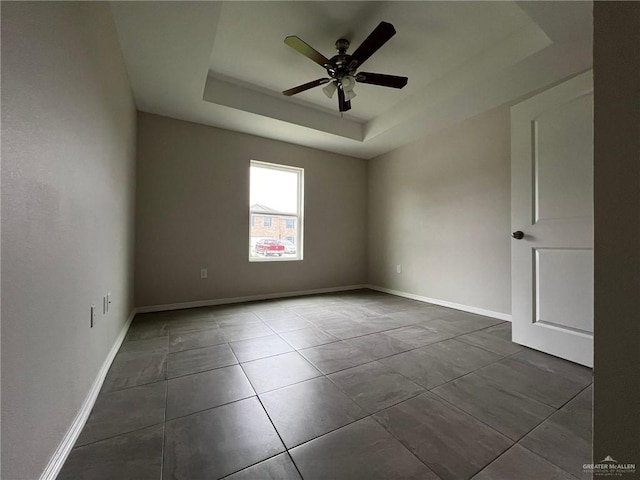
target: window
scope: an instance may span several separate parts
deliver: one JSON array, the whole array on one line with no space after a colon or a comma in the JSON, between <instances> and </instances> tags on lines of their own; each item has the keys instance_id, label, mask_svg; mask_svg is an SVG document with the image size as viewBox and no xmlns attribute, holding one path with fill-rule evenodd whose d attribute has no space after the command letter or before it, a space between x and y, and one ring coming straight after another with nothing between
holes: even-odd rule
<instances>
[{"instance_id":1,"label":"window","mask_svg":"<svg viewBox=\"0 0 640 480\"><path fill-rule=\"evenodd\" d=\"M304 171L300 168L255 161L250 162L250 193L249 206L250 222L249 261L302 260L303 256L303 199ZM257 222L253 220L257 216L262 217L262 222Z\"/></svg>"}]
</instances>

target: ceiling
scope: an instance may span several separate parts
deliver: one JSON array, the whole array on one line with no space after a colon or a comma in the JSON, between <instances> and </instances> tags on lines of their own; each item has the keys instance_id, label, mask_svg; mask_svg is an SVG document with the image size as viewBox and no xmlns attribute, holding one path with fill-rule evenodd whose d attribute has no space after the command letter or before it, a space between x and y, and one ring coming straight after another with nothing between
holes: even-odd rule
<instances>
[{"instance_id":1,"label":"ceiling","mask_svg":"<svg viewBox=\"0 0 640 480\"><path fill-rule=\"evenodd\" d=\"M592 34L591 2L461 2L399 1L381 2L232 1L228 2L112 2L112 10L138 110L369 159L487 110L514 102L536 91L591 68ZM324 69L283 43L284 37L295 34L329 58L335 53L334 42L341 37L349 39L352 52L382 20L392 23L398 33L368 60L363 70L409 77L408 85L401 90L357 83L351 111L339 114L336 98L328 99L319 87L292 97L284 97L280 91L326 76Z\"/></svg>"}]
</instances>

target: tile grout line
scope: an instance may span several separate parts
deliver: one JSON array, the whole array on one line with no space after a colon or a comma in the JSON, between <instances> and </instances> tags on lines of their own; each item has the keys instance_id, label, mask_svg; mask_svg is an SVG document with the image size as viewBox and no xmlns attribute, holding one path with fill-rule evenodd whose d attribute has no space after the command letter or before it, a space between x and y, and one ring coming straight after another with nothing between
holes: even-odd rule
<instances>
[{"instance_id":1,"label":"tile grout line","mask_svg":"<svg viewBox=\"0 0 640 480\"><path fill-rule=\"evenodd\" d=\"M262 402L259 395L256 391L254 386L248 378L244 369L243 364L261 360L264 359L295 352L302 356L304 359L316 368L317 368L314 364L307 359L300 351L309 348L313 348L321 346L326 345L340 341L347 343L351 348L357 348L350 344L349 341L357 338L361 338L372 335L380 334L414 325L418 325L425 322L419 322L412 324L375 332L371 332L344 339L338 339L335 341L324 344L316 345L302 349L297 349L286 340L281 334L312 327L326 333L321 326L301 316L294 312L291 313L306 321L312 323L311 327L303 327L299 329L289 330L282 332L277 332L261 318L259 314L254 312L249 312L251 313L260 319L260 321L276 335L294 349L292 352L283 352L272 355L251 360L247 362L238 362L237 364L220 367L199 372L190 373L185 375L178 376L172 378L180 378L186 376L193 375L204 372L218 369L236 365L239 365L250 384L256 395L257 398L268 417L272 425L276 431L281 441L285 448L286 453L288 454L295 466L299 474L300 472L292 457L290 456L289 451L290 450L284 443L280 434L275 427L272 420ZM359 404L353 399L338 385L328 376L351 368L355 368L385 359L393 356L427 347L433 345L449 340L453 339L457 339L459 337L492 328L506 322L499 322L499 323L468 332L461 333L452 337L441 340L416 347L406 351L397 353L374 359L371 361L349 367L329 373L325 373L321 371L319 376L325 377L334 385L348 397L356 404ZM424 389L430 393L435 394L437 398L451 405L458 410L465 411L452 404L442 397L435 392L430 391L440 386L445 385L458 379L471 374L481 369L510 357L511 357L521 352L516 352L512 354L506 355L493 351L486 347L479 345L473 345L463 341L465 340L457 340L472 346L495 354L500 355L500 358L488 364L478 368L472 371L450 380L440 385L436 386L431 389L427 389L421 385L406 377L399 372L396 372L392 369L390 369L399 375ZM355 420L344 425L316 437L315 437L292 448L296 448L309 442L328 434L334 432L339 429L363 419L368 417L372 417L376 414L382 411L395 406L399 404L423 394L425 392L421 392L407 399L402 400L379 411L372 413L368 413L365 417ZM168 380L164 380L166 383L165 414L165 421L164 419L165 432L163 437L162 467L164 464L164 454L166 431L166 424L168 396ZM408 310L402 310L399 312L395 312L382 314L370 317L345 317L345 319L353 320L356 319L364 320L384 317L390 315L394 313L399 313ZM551 406L555 410L540 423L542 423L572 400L583 391L590 386L588 385L570 399L565 402L562 406L558 408ZM311 379L306 379L299 382L274 389L262 393L265 393L301 383L306 381L313 380ZM200 333L204 331L209 330L208 328L203 328L192 331L194 332L184 332L187 333ZM226 403L213 408L225 405L246 399L252 397L245 397L245 398ZM230 345L231 342L225 342L221 344L227 344L231 350L234 356L237 360L235 353ZM132 388L146 384L142 384L140 385L135 385L114 391L124 390L128 388ZM259 336L251 338L247 339L239 340L237 341L250 340L256 338L262 338L265 336ZM472 415L466 412L464 413L468 415L484 424L485 423L476 418ZM207 348L208 346L203 347L199 347L192 349L186 349L182 351L187 351L193 350L199 348ZM446 316L444 317L437 317L433 320L441 319L446 320ZM171 353L180 353L181 351L177 351L179 352L171 352L166 354L167 358ZM130 342L134 342L140 340L147 340L145 339L131 340ZM493 461L486 465L483 469L495 461L495 458ZM201 411L192 413L199 413L210 409L206 409ZM506 452L502 452L496 459L505 453ZM354 306L347 302L345 304L350 306ZM260 463L269 459L266 459L256 463ZM290 307L284 306L285 309L290 309ZM279 453L269 458L274 457L282 453ZM494 430L492 426L486 425L490 428ZM469 315L473 315L466 312L462 312ZM513 447L513 445L506 450L507 451ZM243 470L250 467L249 466L244 468L240 470ZM519 440L514 443L514 445L517 444ZM519 438L522 439L526 434ZM156 382L151 382L148 384L154 383L158 383ZM531 398L527 395L524 395L528 398ZM404 447L408 449L407 445ZM150 337L153 338L159 338L157 337ZM369 303L375 303L374 301ZM359 304L355 304L356 307ZM273 308L279 308L278 306ZM537 368L535 365L531 365ZM318 376L313 378L319 378ZM176 418L182 418L181 416ZM169 334L169 339L171 336ZM505 436L499 432L498 433ZM536 426L534 429L538 427ZM511 440L508 436L509 440ZM532 431L533 429L529 430Z\"/></svg>"},{"instance_id":2,"label":"tile grout line","mask_svg":"<svg viewBox=\"0 0 640 480\"><path fill-rule=\"evenodd\" d=\"M388 331L397 330L411 326L420 325L431 321L440 320L445 320L450 314L443 316L438 316L431 319L396 327L375 332L371 332L342 339L336 337L338 341L346 341L371 335L388 332ZM260 318L258 314L255 314L261 322L275 334L280 336L280 333L286 333L307 328L315 328L331 335L330 333L323 329L322 325L298 315L299 317L308 322L312 322L312 327L306 327L279 332L278 332L268 325L265 321ZM410 310L401 310L378 315L370 316L344 317L345 320L366 320L386 317L398 313L411 312L411 308ZM214 330L216 328L196 328L195 330L172 335L169 331L167 335L159 335L156 337L151 337L147 339L138 339L141 340L148 340L165 336L172 336L183 335L193 333L199 333L203 331ZM461 333L449 338L455 338L497 326L509 322L499 321L498 323L467 332ZM261 335L245 339L222 342L225 343L233 343L246 340L250 340L256 338L261 338L265 336L272 335L270 334L266 335ZM174 352L167 352L170 354L178 353L185 351L203 348L207 348L209 346L205 346L201 347L195 347L190 349L186 349ZM432 343L413 348L415 349L424 347ZM225 328L218 325L216 326L221 329ZM231 326L241 326L241 324L236 325L228 325ZM429 306L424 306L428 309L432 307ZM483 348L475 345L471 345L476 347ZM331 344L336 342L327 342ZM314 346L305 348L314 348ZM443 339L443 341L448 339Z\"/></svg>"},{"instance_id":3,"label":"tile grout line","mask_svg":"<svg viewBox=\"0 0 640 480\"><path fill-rule=\"evenodd\" d=\"M465 414L469 416L478 422L489 428L503 437L504 437L515 444L534 429L536 428L549 417L546 417L538 423L530 430L522 436L515 440L508 436L504 433L500 432L496 427L490 425L481 419L478 418L469 412L451 402L446 398L441 396L435 392L429 391L429 393L436 396L436 399L441 401ZM549 416L553 415L554 411Z\"/></svg>"},{"instance_id":4,"label":"tile grout line","mask_svg":"<svg viewBox=\"0 0 640 480\"><path fill-rule=\"evenodd\" d=\"M489 467L496 462L503 456L520 444L516 443L512 444L510 447L488 463L478 471L474 473L472 477L469 478L473 479L476 476L478 475Z\"/></svg>"},{"instance_id":5,"label":"tile grout line","mask_svg":"<svg viewBox=\"0 0 640 480\"><path fill-rule=\"evenodd\" d=\"M163 432L163 436L161 452L160 478L162 480L164 476L164 470L166 445L167 427L167 421L168 401L169 393L168 389L169 383L168 378L165 382L165 406L164 411Z\"/></svg>"},{"instance_id":6,"label":"tile grout line","mask_svg":"<svg viewBox=\"0 0 640 480\"><path fill-rule=\"evenodd\" d=\"M106 394L124 391L124 390L128 390L134 388L145 386L165 381L168 379L164 378L158 380L158 379L148 382L132 385L121 388L120 388L113 390L102 390L101 389L100 394Z\"/></svg>"},{"instance_id":7,"label":"tile grout line","mask_svg":"<svg viewBox=\"0 0 640 480\"><path fill-rule=\"evenodd\" d=\"M143 383L137 385L133 385L119 389L111 390L108 392L102 392L104 393L108 393L121 391L129 389L146 385L149 385L163 381L165 382L165 418L163 423L166 425L167 408L168 396L168 380L166 377L163 379L158 381ZM170 337L172 335L160 335L156 337L142 338L127 341L126 343L131 344L131 342L143 341L148 340L152 340L158 338L167 337L167 343L169 343ZM208 330L211 325L208 324L201 328L193 331L195 332L200 332ZM160 353L165 358L162 360L167 361L170 352ZM163 321L163 329L170 320L166 320L167 315ZM127 433L131 433L140 429L135 429L137 430L133 430L126 432L120 433L120 435ZM267 325L266 326L276 334L278 333ZM164 449L164 433L163 435L163 451ZM122 347L125 347L125 343L124 341ZM148 428L153 425L148 426L142 428ZM144 356L144 352L140 355ZM124 337L128 336L128 331L126 336ZM113 438L112 436L107 438ZM94 441L89 443L95 443ZM117 353L122 353L121 351ZM164 452L163 457L164 459ZM159 424L154 424L157 425ZM106 439L101 439L104 440Z\"/></svg>"},{"instance_id":8,"label":"tile grout line","mask_svg":"<svg viewBox=\"0 0 640 480\"><path fill-rule=\"evenodd\" d=\"M428 392L435 395L439 399L445 402L460 411L474 419L510 441L513 441L513 444L495 458L487 465L483 469L494 461L501 457L504 453L510 449L532 431L542 424L550 417L558 411L585 389L588 388L588 385L566 402L560 407L555 407L531 398L527 395L523 395L526 397L554 409L555 410L543 419L531 429L517 440L514 441L512 438L507 436L482 420L477 418L472 414L453 404L443 397L442 397L436 392L431 391L436 388L447 384L471 374L496 363L500 362L506 358L512 357L523 351L527 351L524 348L520 351L505 355L480 345L473 345L463 341L464 340L457 340L471 346L499 356L501 357L492 362L481 366L471 371L449 380L441 384L428 389L422 385L417 384ZM467 332L464 332L449 338L441 340L418 347L402 352L384 357L362 364L340 370L326 374L323 371L323 375L331 381L330 375L352 368L356 368L365 365L387 358L423 348L449 340L457 339L459 337L486 330L500 325L507 322L500 322L494 325L491 325ZM341 341L347 342L353 338L361 338L378 333L382 333L393 330L396 330L405 327L399 327L392 329L386 330L379 332L375 332L345 339L338 340ZM424 392L407 399L381 410L382 411L421 395L425 393ZM438 317L432 320L446 320L446 317ZM411 378L406 377L399 372L396 372L408 380L414 382ZM368 415L375 418L374 415L380 412L376 412ZM423 322L420 322L412 325L417 325ZM496 335L494 335L498 338L502 338ZM408 449L409 447L403 444ZM396 440L400 441L397 437ZM526 363L525 361L520 363ZM480 472L476 472L475 475ZM532 365L537 368L539 367ZM336 384L339 389L340 387Z\"/></svg>"},{"instance_id":9,"label":"tile grout line","mask_svg":"<svg viewBox=\"0 0 640 480\"><path fill-rule=\"evenodd\" d=\"M438 399L444 401L452 407L460 411L486 426L492 430L505 438L509 441L512 441L512 439L501 432L500 432L493 427L487 424L464 410L449 402L444 398L437 394L437 392L432 392L433 389L446 384L470 374L475 372L490 365L494 364L501 361L506 358L509 358L524 350L524 349L514 353L507 355L503 355L503 354L478 345L472 345L468 343L461 340L457 340L462 342L474 347L479 348L490 353L496 354L502 357L488 364L482 366L472 371L450 380L431 389L427 389L418 383L418 385L424 388L428 392L436 395ZM485 468L503 455L521 440L525 436L527 435L545 421L552 415L562 408L562 407L557 408L552 406L549 407L556 409L552 413L535 426L519 439L513 442L506 450L502 452L480 470L473 475L476 475ZM500 322L500 323L475 330L468 332L462 333L450 338L441 340L436 342L412 349L407 351L411 351L415 350L446 341L447 340L456 339L459 337L481 331L498 326L506 322ZM411 451L411 449L400 440L398 439L381 424L377 420L374 415L380 412L376 412L367 416L371 417L379 424L390 434L398 441L420 461L431 470L431 468ZM406 399L384 409L380 410L381 411L391 408L404 402L412 399L425 393L423 392L408 399ZM354 338L360 338L378 333L382 333L386 331L380 332L375 332L357 337L351 337ZM338 371L346 370L350 368L356 368L360 366L375 362L376 360L373 361ZM400 352L400 353L380 358L379 360L404 353L406 352ZM331 381L328 374L322 374ZM433 320L442 319L447 319L440 317ZM404 377L406 378L414 383L409 377ZM349 339L340 340L348 342ZM570 398L563 406L571 400ZM578 392L572 399L579 394ZM400 372L396 372L403 376ZM397 327L400 328L405 328L403 327ZM337 384L335 385L340 388ZM528 398L530 397L524 395ZM390 329L389 331L394 329ZM332 373L336 373L339 371ZM585 389L589 387L587 386Z\"/></svg>"},{"instance_id":10,"label":"tile grout line","mask_svg":"<svg viewBox=\"0 0 640 480\"><path fill-rule=\"evenodd\" d=\"M355 368L360 366L369 364L380 360L387 359L399 355L432 346L450 340L457 339L457 337L468 334L464 333L456 336L447 338L430 343L417 347L401 352L381 357L375 360L373 360L356 365L337 370L326 374L322 371L323 375L329 375L347 370L351 368ZM475 347L496 355L499 355L501 358L480 367L470 372L465 373L460 376L450 380L451 381L474 372L480 369L502 360L507 357L495 352L473 346ZM345 340L339 340L336 342L331 342L326 344L318 345L317 347L325 346L333 343L337 343L340 341L347 343L354 338L361 338L378 333L384 333L385 331L380 332L372 333L357 337L353 337L349 339ZM296 351L311 363L318 368L315 364L304 355L300 350L305 350L313 348L317 348L315 347L307 347ZM469 333L477 332L483 329L479 329ZM349 345L353 348L357 349L357 347ZM409 380L414 381L407 377L406 377ZM422 387L428 390L427 387ZM492 328L490 327L483 327L486 328ZM398 327L401 328L406 328L404 327ZM431 387L436 388L437 386ZM402 375L399 371L398 373ZM448 381L444 383L448 383Z\"/></svg>"},{"instance_id":11,"label":"tile grout line","mask_svg":"<svg viewBox=\"0 0 640 480\"><path fill-rule=\"evenodd\" d=\"M452 337L441 340L416 347L405 351L390 355L384 356L362 364L353 366L338 370L334 372L327 373L320 371L324 375L328 375L359 366L364 365L371 363L397 355L408 352L416 350L443 342L447 340L456 339L459 337L473 333L491 328L506 322L499 322L498 324L492 325L475 330L470 331L461 333ZM377 332L373 332L358 336L352 337L345 339L339 339L334 342L329 342L325 344L318 345L301 349L297 349L292 345L284 338L277 332L267 325L265 324L273 333L286 342L298 353L304 357L307 361L311 361L300 351L318 347L341 341L345 342L349 345L349 340L356 338L363 338L371 335L380 334L386 334L386 332L408 327L409 326L418 325L423 322L418 322L418 323L394 328ZM175 352L167 352L167 362L169 356L175 354L193 350L208 348L215 346L224 345L224 344L228 345L231 350L234 354L234 357L238 360L230 344L240 341L257 339L258 338L263 338L268 335L265 335L236 341L232 342L225 342L213 345L206 346L202 347L198 347L190 349L187 349ZM226 365L210 369L204 370L198 372L188 373L184 375L180 375L175 377L171 377L171 379L178 378L204 372L226 367L234 365L234 364L230 365ZM499 353L488 349L481 346L471 345L476 348L479 348L494 354L501 355L504 359L515 354L505 356ZM289 352L283 352L251 360L249 361L255 361L280 355L286 353L291 353ZM484 367L482 367L462 375L451 380L451 381L466 375ZM446 317L437 317L431 320L439 320L446 319ZM361 319L372 318L381 318L379 317L356 317ZM198 333L203 330L195 330L188 333ZM315 326L321 331L327 333L319 327ZM502 360L503 359L499 359L492 363ZM414 381L409 378L404 377L411 381ZM238 362L239 364L248 362ZM395 312L396 313L400 313L403 311ZM354 348L358 348L357 347L350 345ZM425 387L423 386L426 390L430 390ZM311 362L316 368L317 366ZM155 338L161 338L159 337L152 337ZM133 388L131 387L124 387L127 388ZM287 333L286 331L281 333ZM487 366L491 364L488 364L484 366ZM154 381L149 383L155 383ZM294 329L290 331L295 331ZM138 386L137 384L133 386ZM400 372L396 372L399 373L402 375ZM256 316L260 316L256 314Z\"/></svg>"},{"instance_id":12,"label":"tile grout line","mask_svg":"<svg viewBox=\"0 0 640 480\"><path fill-rule=\"evenodd\" d=\"M367 416L372 416L382 411L400 404L406 401L414 398L423 394L428 391L425 388L409 379L406 379L423 390L423 391L414 394L407 398L398 401L390 405L375 411L376 412L370 412L363 406L338 384L328 375L324 375L327 379L348 397L357 405L364 411L367 413ZM398 373L401 377L403 375Z\"/></svg>"},{"instance_id":13,"label":"tile grout line","mask_svg":"<svg viewBox=\"0 0 640 480\"><path fill-rule=\"evenodd\" d=\"M261 398L257 393L243 367L240 364L243 373L249 382L256 393L256 397L259 403L277 435L281 442L281 443L285 450L284 454L285 453L288 455L302 480L303 477L298 467L293 458L289 453L289 448L285 443L282 437L268 411L264 405ZM260 463L265 460L260 460L262 461L255 464ZM249 468L248 466L244 468Z\"/></svg>"},{"instance_id":14,"label":"tile grout line","mask_svg":"<svg viewBox=\"0 0 640 480\"><path fill-rule=\"evenodd\" d=\"M281 389L300 384L301 383L318 378L322 376L327 376L323 372L319 371L314 365L309 362L306 358L302 357L305 362L306 362L319 373L313 377L307 378L288 384L275 388L259 392L258 393L250 379L249 380L257 396L261 395L276 391ZM286 355L292 353L298 353L294 351L295 352L288 352L284 354L279 355ZM246 372L243 367L243 371L247 377ZM260 360L255 360L251 362L259 361ZM245 363L251 363L250 361ZM272 357L266 357L269 358L274 358Z\"/></svg>"},{"instance_id":15,"label":"tile grout line","mask_svg":"<svg viewBox=\"0 0 640 480\"><path fill-rule=\"evenodd\" d=\"M438 399L444 401L444 402L470 416L479 422L490 428L509 440L514 442L511 446L496 457L479 471L473 474L476 475L486 468L491 464L497 460L514 446L518 445L525 449L520 443L523 439L539 427L579 395L591 385L591 383L582 389L568 400L560 407L556 407L552 406L523 394L521 394L530 400L536 401L555 410L543 418L525 433L516 440L513 439L475 416L471 413L452 403L444 397L441 396L436 392L429 390L430 393L436 395ZM551 461L543 457L532 451L535 455L539 456L548 462L566 472L563 468L557 465ZM447 382L438 386L442 386L455 380L455 378L449 382Z\"/></svg>"},{"instance_id":16,"label":"tile grout line","mask_svg":"<svg viewBox=\"0 0 640 480\"><path fill-rule=\"evenodd\" d=\"M259 396L256 394L251 395L233 400L213 407L210 407L195 411L169 419L168 418L167 422L171 422L175 420L182 419L216 409L220 407L226 406L241 402L241 401L253 398Z\"/></svg>"},{"instance_id":17,"label":"tile grout line","mask_svg":"<svg viewBox=\"0 0 640 480\"><path fill-rule=\"evenodd\" d=\"M573 479L578 480L578 477L577 477L570 472L569 472L562 467L559 466L550 460L537 453L525 446L519 443L515 444L517 445L521 448L526 450L532 454L540 458L564 472L568 475Z\"/></svg>"},{"instance_id":18,"label":"tile grout line","mask_svg":"<svg viewBox=\"0 0 640 480\"><path fill-rule=\"evenodd\" d=\"M431 346L449 340L456 339L459 337L494 327L505 322L501 322L498 324L489 326L467 332L461 333L452 337L447 338L423 345L401 352L378 358L361 364L348 367L328 373L320 371L321 374L328 375L342 371L371 363L398 355ZM265 325L269 328L284 341L288 343L295 351L301 355L316 368L319 368L305 356L300 350L305 350L335 343L342 342L349 344L349 340L352 340L356 338L363 338L371 335L380 334L386 334L386 332L396 330L410 326L419 325L419 323L394 328L377 332L368 333L363 335L347 338L349 339L338 339L335 341L310 347L306 347L301 349L297 349L278 333L274 331L267 325ZM216 346L224 345L228 345L237 361L238 360L230 344L240 341L257 339L259 338L263 338L273 334L249 338L232 342L224 342L212 345L182 350L175 352L168 352L165 354L168 362L169 356L180 353L195 350L199 350ZM484 367L502 360L503 359L515 355L515 353L505 356L497 352L488 350L489 349L478 346L470 345L476 348L479 348L494 354L501 355L502 358L481 367L472 371L450 380L451 381L460 378L476 371ZM235 365L237 364L230 364L199 371L176 376L171 378L167 377L168 380L206 372ZM265 358L269 358L292 352L281 352L281 353L270 355L249 361L257 361ZM109 391L118 391L143 385L143 384L126 387L119 389ZM187 333L198 333L203 330L195 330ZM438 317L432 320L444 319L442 317ZM315 327L321 331L327 333L319 327ZM149 340L155 338L162 338L160 337L153 337L145 340ZM249 363L247 362L238 362L238 365L242 363ZM358 347L350 345L353 349ZM408 380L413 381L409 378L405 376ZM148 382L152 384L157 382ZM425 387L423 386L426 390L430 390ZM380 318L378 317L370 317L373 318ZM436 388L436 386L431 388Z\"/></svg>"},{"instance_id":19,"label":"tile grout line","mask_svg":"<svg viewBox=\"0 0 640 480\"><path fill-rule=\"evenodd\" d=\"M402 440L398 438L389 430L376 418L374 413L374 415L370 415L371 418L393 438L398 442L419 461L431 472L438 478L442 478L424 461L412 450L410 446L405 444Z\"/></svg>"},{"instance_id":20,"label":"tile grout line","mask_svg":"<svg viewBox=\"0 0 640 480\"><path fill-rule=\"evenodd\" d=\"M572 401L577 398L580 394L592 386L592 382L583 388L564 403L535 426L531 429L524 435L518 439L516 443L518 443L535 430L537 430L539 427ZM564 471L562 468L551 461L547 460L550 464L551 463ZM539 456L543 457L535 452L531 451ZM525 447L521 445L524 449Z\"/></svg>"},{"instance_id":21,"label":"tile grout line","mask_svg":"<svg viewBox=\"0 0 640 480\"><path fill-rule=\"evenodd\" d=\"M243 368L242 370L254 390L255 394L218 405L175 417L168 420L169 421L187 417L210 410L242 401L251 398L256 397L260 400L260 395L270 393L281 389L286 388L323 377L324 377L344 393L348 398L362 409L367 414L366 416L343 425L346 426L373 415L411 399L421 395L429 391L417 384L418 385L425 390L400 401L371 413L366 410L359 404L338 385L329 378L329 375L319 372L319 375L311 378L309 378L290 384L274 389L258 393L253 385L253 384L246 374ZM343 427L338 427L299 444L292 448L295 448L299 446L321 437ZM234 366L240 366L242 369L242 364L231 365ZM139 428L133 431L141 430ZM147 426L142 428L148 428Z\"/></svg>"},{"instance_id":22,"label":"tile grout line","mask_svg":"<svg viewBox=\"0 0 640 480\"><path fill-rule=\"evenodd\" d=\"M293 464L293 461L285 447L285 451L277 453L257 462L230 473L222 477L218 477L214 480L224 480L238 473L248 469L256 466L262 463L273 459L281 455L289 455ZM294 465L295 467L295 462Z\"/></svg>"},{"instance_id":23,"label":"tile grout line","mask_svg":"<svg viewBox=\"0 0 640 480\"><path fill-rule=\"evenodd\" d=\"M338 372L333 372L330 374L326 374L320 371L320 375L318 377L314 377L310 379L306 379L299 382L281 387L277 389L272 390L262 393L267 393L271 392L316 379L322 377L326 378L328 381L342 392L355 404L366 414L365 416L349 422L314 437L294 446L293 448L288 448L280 436L283 445L285 446L286 452L290 457L302 479L303 478L301 473L297 466L293 457L290 453L290 450L297 448L318 439L357 422L371 417L375 421L374 415L388 408L390 408L420 395L424 394L427 390L424 391L410 397L411 398L404 399L380 410L373 413L371 413L366 410L359 404L346 392L329 377L332 374ZM263 404L259 394L256 394L262 406L279 436L280 434ZM413 455L414 452L408 451ZM424 464L419 458L417 459ZM308 361L304 356L303 358ZM357 368L355 367L349 367L352 368ZM403 446L405 445L400 442ZM416 384L422 388L420 385ZM432 470L429 468L430 472ZM395 440L399 441L398 439Z\"/></svg>"},{"instance_id":24,"label":"tile grout line","mask_svg":"<svg viewBox=\"0 0 640 480\"><path fill-rule=\"evenodd\" d=\"M159 426L164 424L164 421L159 421L159 422L148 425L130 430L125 431L117 434L112 435L80 445L74 445L73 449L80 449L89 446L94 445L98 443L116 438L123 435L126 435L137 432L154 427Z\"/></svg>"},{"instance_id":25,"label":"tile grout line","mask_svg":"<svg viewBox=\"0 0 640 480\"><path fill-rule=\"evenodd\" d=\"M289 456L294 464L301 478L303 478L301 473L293 457L290 453L290 450L297 448L310 442L325 436L338 430L370 417L372 417L377 413L393 406L397 405L417 396L421 395L426 392L421 392L407 399L402 400L392 405L380 410L373 413L370 413L366 410L360 405L349 395L345 392L336 384L328 376L332 374L326 374L320 371L320 375L316 377L310 379L306 379L299 382L281 387L277 389L271 390L266 392L262 392L262 394L272 392L278 390L309 381L317 379L324 376L328 381L342 392L355 404L366 414L365 416L349 422L314 437L294 446L294 447L290 448L286 445L269 414L260 397L260 394L256 394L256 398L257 397L262 407L273 426L286 450L286 452ZM238 471L240 471L249 468L253 465L250 465ZM258 462L254 465L256 465L268 459ZM247 377L246 373L243 367L243 371ZM350 368L355 368L354 366ZM337 373L336 371L332 373ZM217 408L216 406L212 408ZM242 364L239 365L242 367Z\"/></svg>"}]
</instances>

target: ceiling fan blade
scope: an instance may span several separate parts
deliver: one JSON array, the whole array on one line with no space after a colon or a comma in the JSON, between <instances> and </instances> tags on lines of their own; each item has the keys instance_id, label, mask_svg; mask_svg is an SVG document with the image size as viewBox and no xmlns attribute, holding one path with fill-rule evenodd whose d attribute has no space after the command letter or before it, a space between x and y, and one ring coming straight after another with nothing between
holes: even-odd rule
<instances>
[{"instance_id":1,"label":"ceiling fan blade","mask_svg":"<svg viewBox=\"0 0 640 480\"><path fill-rule=\"evenodd\" d=\"M340 86L338 89L338 91L339 111L342 112L347 111L351 109L351 106L350 101L346 101L344 92Z\"/></svg>"},{"instance_id":2,"label":"ceiling fan blade","mask_svg":"<svg viewBox=\"0 0 640 480\"><path fill-rule=\"evenodd\" d=\"M352 54L352 64L355 63L354 67L359 67L394 35L395 35L396 31L392 24L382 21Z\"/></svg>"},{"instance_id":3,"label":"ceiling fan blade","mask_svg":"<svg viewBox=\"0 0 640 480\"><path fill-rule=\"evenodd\" d=\"M321 78L289 89L282 92L285 96L291 96L297 94L315 87L326 83L331 80L328 78Z\"/></svg>"},{"instance_id":4,"label":"ceiling fan blade","mask_svg":"<svg viewBox=\"0 0 640 480\"><path fill-rule=\"evenodd\" d=\"M370 84L401 89L407 84L408 78L406 77L375 73L365 72L359 72L356 76L356 81L362 83Z\"/></svg>"},{"instance_id":5,"label":"ceiling fan blade","mask_svg":"<svg viewBox=\"0 0 640 480\"><path fill-rule=\"evenodd\" d=\"M284 43L312 60L323 67L331 62L323 55L296 36L287 36L284 41Z\"/></svg>"}]
</instances>

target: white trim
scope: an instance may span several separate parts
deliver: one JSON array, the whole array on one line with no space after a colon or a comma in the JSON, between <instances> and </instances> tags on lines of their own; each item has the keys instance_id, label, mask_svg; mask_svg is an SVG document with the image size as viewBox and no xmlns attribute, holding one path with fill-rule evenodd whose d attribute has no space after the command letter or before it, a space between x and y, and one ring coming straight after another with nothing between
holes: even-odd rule
<instances>
[{"instance_id":1,"label":"white trim","mask_svg":"<svg viewBox=\"0 0 640 480\"><path fill-rule=\"evenodd\" d=\"M178 303L137 307L136 313L147 313L210 306L271 299L318 294L370 288L369 285L355 285L296 291L278 293L262 294L248 296L225 298L197 301Z\"/></svg>"},{"instance_id":2,"label":"white trim","mask_svg":"<svg viewBox=\"0 0 640 480\"><path fill-rule=\"evenodd\" d=\"M249 227L249 249L248 262L259 262L267 260L266 256L262 259L251 256L252 222L252 216L270 216L291 217L296 220L296 229L297 241L295 258L285 258L279 257L268 261L302 261L304 256L304 168L288 165L271 163L252 159L250 162L250 169L253 167L274 170L278 170L290 173L295 173L297 177L297 212L294 214L276 211L269 213L262 213L251 211L251 203L249 207L250 216Z\"/></svg>"},{"instance_id":3,"label":"white trim","mask_svg":"<svg viewBox=\"0 0 640 480\"><path fill-rule=\"evenodd\" d=\"M367 285L366 288L403 297L423 302L431 303L437 305L455 309L470 313L477 314L502 320L512 322L512 315L460 304L452 302L440 300L387 288L373 285Z\"/></svg>"},{"instance_id":4,"label":"white trim","mask_svg":"<svg viewBox=\"0 0 640 480\"><path fill-rule=\"evenodd\" d=\"M134 308L127 319L99 371L81 407L68 430L49 461L45 469L40 477L40 480L55 480L81 432L91 412L110 366L124 339L137 310Z\"/></svg>"},{"instance_id":5,"label":"white trim","mask_svg":"<svg viewBox=\"0 0 640 480\"><path fill-rule=\"evenodd\" d=\"M368 288L374 290L420 301L495 318L506 321L511 321L511 315L440 300L373 285L362 284L346 286L266 294L188 302L140 307L134 308L122 328L94 381L89 392L69 429L54 453L39 480L55 480L81 432L94 405L110 366L122 343L133 319L136 314L163 311L237 303L252 301L346 291Z\"/></svg>"}]
</instances>

